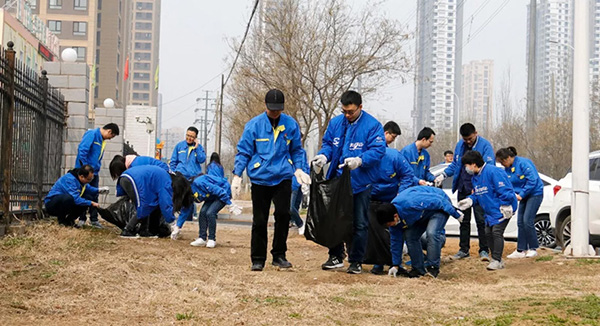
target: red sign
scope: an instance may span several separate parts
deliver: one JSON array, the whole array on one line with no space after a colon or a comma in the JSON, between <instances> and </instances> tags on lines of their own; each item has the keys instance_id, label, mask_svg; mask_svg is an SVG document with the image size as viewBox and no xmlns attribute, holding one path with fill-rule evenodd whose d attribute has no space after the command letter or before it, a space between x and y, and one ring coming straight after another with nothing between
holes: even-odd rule
<instances>
[{"instance_id":1,"label":"red sign","mask_svg":"<svg viewBox=\"0 0 600 326\"><path fill-rule=\"evenodd\" d=\"M50 50L41 43L38 43L38 50L39 54L43 57L48 61L52 61L54 60L54 56Z\"/></svg>"}]
</instances>

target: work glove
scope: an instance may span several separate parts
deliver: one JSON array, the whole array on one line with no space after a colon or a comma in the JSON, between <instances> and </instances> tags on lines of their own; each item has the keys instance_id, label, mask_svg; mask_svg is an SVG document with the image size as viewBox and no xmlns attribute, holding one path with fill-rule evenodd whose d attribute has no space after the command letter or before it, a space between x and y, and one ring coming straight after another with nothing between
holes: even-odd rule
<instances>
[{"instance_id":1,"label":"work glove","mask_svg":"<svg viewBox=\"0 0 600 326\"><path fill-rule=\"evenodd\" d=\"M505 220L510 219L513 215L514 214L513 209L511 205L503 205L501 206L500 207L500 212L501 212L503 216L499 221L501 222Z\"/></svg>"},{"instance_id":2,"label":"work glove","mask_svg":"<svg viewBox=\"0 0 600 326\"><path fill-rule=\"evenodd\" d=\"M236 175L234 175L231 186L232 194L233 198L237 198L240 196L241 190L241 186L242 178Z\"/></svg>"},{"instance_id":3,"label":"work glove","mask_svg":"<svg viewBox=\"0 0 600 326\"><path fill-rule=\"evenodd\" d=\"M109 187L107 186L102 187L98 188L99 195L100 194L108 194L109 192Z\"/></svg>"},{"instance_id":4,"label":"work glove","mask_svg":"<svg viewBox=\"0 0 600 326\"><path fill-rule=\"evenodd\" d=\"M311 162L312 165L316 173L320 173L325 164L327 164L327 158L325 155L321 154L317 155L316 155Z\"/></svg>"},{"instance_id":5,"label":"work glove","mask_svg":"<svg viewBox=\"0 0 600 326\"><path fill-rule=\"evenodd\" d=\"M172 230L171 235L171 239L173 240L177 240L178 237L181 231L181 230L177 225L173 225L171 228Z\"/></svg>"},{"instance_id":6,"label":"work glove","mask_svg":"<svg viewBox=\"0 0 600 326\"><path fill-rule=\"evenodd\" d=\"M301 187L301 189L303 196L308 196L310 193L310 189L309 185L305 184L302 184Z\"/></svg>"},{"instance_id":7,"label":"work glove","mask_svg":"<svg viewBox=\"0 0 600 326\"><path fill-rule=\"evenodd\" d=\"M295 173L294 174L296 178L299 183L305 185L309 185L311 184L311 180L310 176L300 169L296 169Z\"/></svg>"},{"instance_id":8,"label":"work glove","mask_svg":"<svg viewBox=\"0 0 600 326\"><path fill-rule=\"evenodd\" d=\"M236 204L232 204L228 206L228 208L230 213L236 215L240 215L242 211L242 208Z\"/></svg>"},{"instance_id":9,"label":"work glove","mask_svg":"<svg viewBox=\"0 0 600 326\"><path fill-rule=\"evenodd\" d=\"M349 167L351 171L361 166L362 164L362 159L359 157L350 157L352 158L347 158L344 160L344 164L339 165L338 168L342 168L345 165Z\"/></svg>"},{"instance_id":10,"label":"work glove","mask_svg":"<svg viewBox=\"0 0 600 326\"><path fill-rule=\"evenodd\" d=\"M464 213L462 211L458 210L457 211L459 215L459 216L460 217L456 218L459 223L462 223L464 218Z\"/></svg>"},{"instance_id":11,"label":"work glove","mask_svg":"<svg viewBox=\"0 0 600 326\"><path fill-rule=\"evenodd\" d=\"M434 179L434 183L435 187L440 187L445 178L445 176L443 173L439 175Z\"/></svg>"},{"instance_id":12,"label":"work glove","mask_svg":"<svg viewBox=\"0 0 600 326\"><path fill-rule=\"evenodd\" d=\"M398 267L395 266L391 267L388 271L388 276L397 277L398 269Z\"/></svg>"},{"instance_id":13,"label":"work glove","mask_svg":"<svg viewBox=\"0 0 600 326\"><path fill-rule=\"evenodd\" d=\"M461 210L465 210L471 208L473 205L473 200L470 198L466 198L458 202L458 209Z\"/></svg>"}]
</instances>

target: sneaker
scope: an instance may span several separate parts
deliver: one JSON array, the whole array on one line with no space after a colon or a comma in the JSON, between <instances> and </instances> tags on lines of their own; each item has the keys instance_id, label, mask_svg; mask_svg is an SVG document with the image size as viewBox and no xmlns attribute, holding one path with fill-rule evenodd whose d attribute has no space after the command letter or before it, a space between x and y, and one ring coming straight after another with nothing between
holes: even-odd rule
<instances>
[{"instance_id":1,"label":"sneaker","mask_svg":"<svg viewBox=\"0 0 600 326\"><path fill-rule=\"evenodd\" d=\"M86 221L80 220L76 223L76 227L81 228L85 225Z\"/></svg>"},{"instance_id":2,"label":"sneaker","mask_svg":"<svg viewBox=\"0 0 600 326\"><path fill-rule=\"evenodd\" d=\"M216 244L216 241L214 240L208 240L206 244L206 247L209 248L215 248Z\"/></svg>"},{"instance_id":3,"label":"sneaker","mask_svg":"<svg viewBox=\"0 0 600 326\"><path fill-rule=\"evenodd\" d=\"M100 223L99 221L93 221L90 223L93 228L99 229L103 229L103 227Z\"/></svg>"},{"instance_id":4,"label":"sneaker","mask_svg":"<svg viewBox=\"0 0 600 326\"><path fill-rule=\"evenodd\" d=\"M139 238L139 236L134 232L132 232L126 229L123 229L120 235L121 238Z\"/></svg>"},{"instance_id":5,"label":"sneaker","mask_svg":"<svg viewBox=\"0 0 600 326\"><path fill-rule=\"evenodd\" d=\"M253 262L251 266L251 271L262 271L264 268L264 263L262 262Z\"/></svg>"},{"instance_id":6,"label":"sneaker","mask_svg":"<svg viewBox=\"0 0 600 326\"><path fill-rule=\"evenodd\" d=\"M382 265L374 265L374 267L370 270L370 274L371 273L375 275L384 275L384 269Z\"/></svg>"},{"instance_id":7,"label":"sneaker","mask_svg":"<svg viewBox=\"0 0 600 326\"><path fill-rule=\"evenodd\" d=\"M532 258L538 256L538 254L536 250L528 250L525 256L527 257L525 258Z\"/></svg>"},{"instance_id":8,"label":"sneaker","mask_svg":"<svg viewBox=\"0 0 600 326\"><path fill-rule=\"evenodd\" d=\"M407 276L410 278L419 278L426 274L424 274L417 270L413 268L414 269L411 269Z\"/></svg>"},{"instance_id":9,"label":"sneaker","mask_svg":"<svg viewBox=\"0 0 600 326\"><path fill-rule=\"evenodd\" d=\"M486 251L481 251L479 254L480 260L483 261L490 261L489 253Z\"/></svg>"},{"instance_id":10,"label":"sneaker","mask_svg":"<svg viewBox=\"0 0 600 326\"><path fill-rule=\"evenodd\" d=\"M306 224L307 223L302 223L304 224L300 227L299 227L298 231L299 235L304 235Z\"/></svg>"},{"instance_id":11,"label":"sneaker","mask_svg":"<svg viewBox=\"0 0 600 326\"><path fill-rule=\"evenodd\" d=\"M435 266L428 266L430 267L426 267L426 275L433 277L433 278L437 278L439 274L439 267Z\"/></svg>"},{"instance_id":12,"label":"sneaker","mask_svg":"<svg viewBox=\"0 0 600 326\"><path fill-rule=\"evenodd\" d=\"M470 254L466 252L460 251L458 251L455 255L451 256L450 255L450 260L458 260L470 257Z\"/></svg>"},{"instance_id":13,"label":"sneaker","mask_svg":"<svg viewBox=\"0 0 600 326\"><path fill-rule=\"evenodd\" d=\"M179 227L175 225L172 229L171 238L173 240L177 240L181 231L181 229Z\"/></svg>"},{"instance_id":14,"label":"sneaker","mask_svg":"<svg viewBox=\"0 0 600 326\"><path fill-rule=\"evenodd\" d=\"M201 238L199 238L189 244L192 246L197 247L202 247L206 246L207 242L203 239Z\"/></svg>"},{"instance_id":15,"label":"sneaker","mask_svg":"<svg viewBox=\"0 0 600 326\"><path fill-rule=\"evenodd\" d=\"M353 262L355 263L350 263L350 265L348 269L347 268L347 273L352 274L361 274L362 270L362 267L360 263L359 263Z\"/></svg>"},{"instance_id":16,"label":"sneaker","mask_svg":"<svg viewBox=\"0 0 600 326\"><path fill-rule=\"evenodd\" d=\"M284 269L291 268L292 266L292 265L287 259L282 257L277 257L279 258L274 258L271 265L279 267L280 269Z\"/></svg>"},{"instance_id":17,"label":"sneaker","mask_svg":"<svg viewBox=\"0 0 600 326\"><path fill-rule=\"evenodd\" d=\"M498 261L493 259L487 267L488 270L497 270L502 269L505 267L503 262Z\"/></svg>"},{"instance_id":18,"label":"sneaker","mask_svg":"<svg viewBox=\"0 0 600 326\"><path fill-rule=\"evenodd\" d=\"M323 270L327 270L332 269L341 268L344 266L343 262L343 258L338 257L330 255L328 260L323 264L321 266Z\"/></svg>"},{"instance_id":19,"label":"sneaker","mask_svg":"<svg viewBox=\"0 0 600 326\"><path fill-rule=\"evenodd\" d=\"M520 252L516 250L514 252L508 255L507 256L508 259L518 259L527 257L525 252Z\"/></svg>"}]
</instances>

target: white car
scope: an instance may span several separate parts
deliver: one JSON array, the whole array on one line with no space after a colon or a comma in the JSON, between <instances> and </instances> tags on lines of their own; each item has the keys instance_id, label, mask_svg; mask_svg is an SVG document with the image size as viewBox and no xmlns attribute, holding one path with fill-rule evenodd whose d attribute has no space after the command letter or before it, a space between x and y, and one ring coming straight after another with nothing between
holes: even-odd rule
<instances>
[{"instance_id":1,"label":"white car","mask_svg":"<svg viewBox=\"0 0 600 326\"><path fill-rule=\"evenodd\" d=\"M569 171L564 178L560 179L554 189L554 203L551 210L550 219L552 226L556 230L557 242L564 248L570 243L571 237L571 212L572 190L572 173ZM596 151L589 154L589 221L590 243L596 247L600 247L600 151Z\"/></svg>"},{"instance_id":2,"label":"white car","mask_svg":"<svg viewBox=\"0 0 600 326\"><path fill-rule=\"evenodd\" d=\"M544 197L535 219L535 225L537 236L540 246L549 247L555 247L556 243L553 230L550 221L550 211L552 207L553 197L553 189L557 182L552 178L541 173L539 173L544 185ZM517 212L515 212L515 216L510 220L504 233L504 237L508 239L516 239L518 234L517 221ZM457 194L452 192L452 185L453 177L449 177L444 180L442 184L442 188L447 195L451 198L453 204L457 206ZM455 218L449 218L445 228L447 235L460 235L460 224ZM435 176L440 175L449 164L445 163L430 168L430 172ZM477 237L477 228L474 216L472 214L471 219L471 237Z\"/></svg>"}]
</instances>

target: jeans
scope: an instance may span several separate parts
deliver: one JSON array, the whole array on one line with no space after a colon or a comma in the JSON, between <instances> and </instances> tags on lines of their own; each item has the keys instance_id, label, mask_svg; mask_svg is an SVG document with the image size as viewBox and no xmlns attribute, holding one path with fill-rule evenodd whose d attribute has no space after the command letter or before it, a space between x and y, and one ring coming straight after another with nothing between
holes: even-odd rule
<instances>
[{"instance_id":1,"label":"jeans","mask_svg":"<svg viewBox=\"0 0 600 326\"><path fill-rule=\"evenodd\" d=\"M300 188L299 188L295 190L292 190L291 198L290 211L291 220L298 228L302 227L304 222L302 220L299 214L299 209L303 199L303 194Z\"/></svg>"},{"instance_id":2,"label":"jeans","mask_svg":"<svg viewBox=\"0 0 600 326\"><path fill-rule=\"evenodd\" d=\"M199 238L206 240L207 234L207 227L208 229L208 240L216 240L216 220L218 212L227 204L218 199L214 199L211 201L205 201L200 211L199 216Z\"/></svg>"},{"instance_id":3,"label":"jeans","mask_svg":"<svg viewBox=\"0 0 600 326\"><path fill-rule=\"evenodd\" d=\"M534 224L537 212L543 200L543 195L539 195L520 200L517 219L518 235L517 244L517 249L519 252L529 250L534 250L539 248L539 244Z\"/></svg>"},{"instance_id":4,"label":"jeans","mask_svg":"<svg viewBox=\"0 0 600 326\"><path fill-rule=\"evenodd\" d=\"M270 207L272 201L275 207L274 216L275 220L273 241L271 253L274 259L279 258L284 258L287 250L287 239L289 230L290 214L291 184L291 180L284 180L280 184L273 186L267 186L252 184L251 188L251 192L253 215L251 239L251 259L253 263L264 263L266 259L267 249L267 229Z\"/></svg>"},{"instance_id":5,"label":"jeans","mask_svg":"<svg viewBox=\"0 0 600 326\"><path fill-rule=\"evenodd\" d=\"M479 252L488 252L489 250L486 237L484 212L482 207L478 205L474 205L473 208L476 223L479 242ZM469 253L470 248L471 218L471 210L470 208L461 212L465 213L463 221L460 225L460 239L459 241L460 251L467 253ZM458 195L458 201L466 198L470 194L459 192Z\"/></svg>"},{"instance_id":6,"label":"jeans","mask_svg":"<svg viewBox=\"0 0 600 326\"><path fill-rule=\"evenodd\" d=\"M98 220L98 213L96 208L92 206L90 206L88 210L89 211L90 219L91 222L97 222ZM82 198L90 200L94 202L98 202L99 196L98 194L94 195L92 195L88 193L84 193L83 197ZM98 188L99 182L99 177L98 175L94 175L94 177L90 183L88 184L93 187ZM86 214L86 210L84 210L80 215L79 220L85 222L87 219Z\"/></svg>"},{"instance_id":7,"label":"jeans","mask_svg":"<svg viewBox=\"0 0 600 326\"><path fill-rule=\"evenodd\" d=\"M407 245L411 261L412 268L424 274L425 273L424 258L421 242L421 236L426 232L427 238L427 260L432 267L439 267L440 263L441 252L444 228L448 219L448 214L440 211L425 211L422 218L404 230L404 235Z\"/></svg>"},{"instance_id":8,"label":"jeans","mask_svg":"<svg viewBox=\"0 0 600 326\"><path fill-rule=\"evenodd\" d=\"M369 218L368 218L370 202L370 194L371 190L370 188L362 192L353 195L354 216L353 225L353 233L352 242L348 249L349 253L348 261L351 263L362 263L366 249L368 237ZM329 250L329 255L340 258L344 257L344 243L342 243Z\"/></svg>"},{"instance_id":9,"label":"jeans","mask_svg":"<svg viewBox=\"0 0 600 326\"><path fill-rule=\"evenodd\" d=\"M88 208L85 206L77 206L72 196L68 194L64 194L53 197L45 204L46 210L49 215L56 216L59 224L69 226L73 226L75 220Z\"/></svg>"},{"instance_id":10,"label":"jeans","mask_svg":"<svg viewBox=\"0 0 600 326\"><path fill-rule=\"evenodd\" d=\"M505 229L509 222L509 220L504 220L499 224L492 226L486 226L486 232L487 240L491 250L491 255L493 260L502 261L502 255L504 247L504 236L503 236Z\"/></svg>"}]
</instances>

